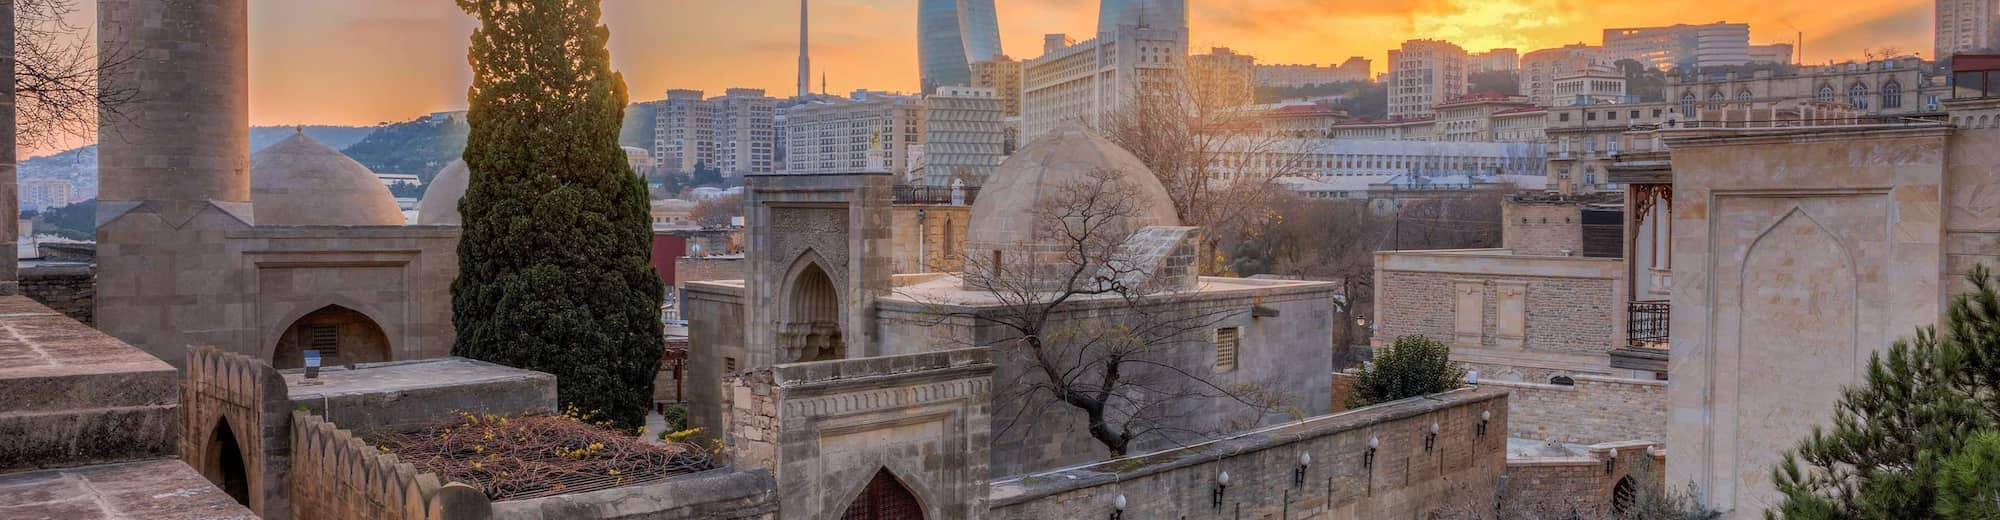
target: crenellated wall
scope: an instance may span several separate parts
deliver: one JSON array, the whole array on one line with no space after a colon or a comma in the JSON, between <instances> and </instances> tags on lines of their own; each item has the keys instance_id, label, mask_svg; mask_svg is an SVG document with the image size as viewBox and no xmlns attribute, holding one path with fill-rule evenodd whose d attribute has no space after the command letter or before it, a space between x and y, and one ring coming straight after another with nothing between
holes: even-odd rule
<instances>
[{"instance_id":1,"label":"crenellated wall","mask_svg":"<svg viewBox=\"0 0 2000 520\"><path fill-rule=\"evenodd\" d=\"M487 519L492 517L492 505L478 488L459 482L444 483L436 474L420 472L412 465L365 442L351 432L308 412L294 411L289 417L294 454L290 462L290 493L293 518L301 520L336 519L433 520Z\"/></svg>"},{"instance_id":2,"label":"crenellated wall","mask_svg":"<svg viewBox=\"0 0 2000 520\"><path fill-rule=\"evenodd\" d=\"M247 496L237 497L266 520L290 518L285 478L291 455L288 388L282 376L271 366L247 356L210 347L187 350L180 386L181 430L180 459L234 494L226 477L232 473L228 454L233 449L244 470Z\"/></svg>"}]
</instances>

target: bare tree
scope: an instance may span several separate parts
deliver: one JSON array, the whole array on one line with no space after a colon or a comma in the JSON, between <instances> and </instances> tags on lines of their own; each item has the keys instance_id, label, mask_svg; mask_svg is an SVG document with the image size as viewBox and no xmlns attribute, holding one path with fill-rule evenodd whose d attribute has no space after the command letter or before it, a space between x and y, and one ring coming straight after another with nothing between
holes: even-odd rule
<instances>
[{"instance_id":1,"label":"bare tree","mask_svg":"<svg viewBox=\"0 0 2000 520\"><path fill-rule=\"evenodd\" d=\"M734 218L743 216L744 210L744 198L740 195L732 195L719 198L699 201L690 212L690 217L703 227L722 227L730 225Z\"/></svg>"},{"instance_id":2,"label":"bare tree","mask_svg":"<svg viewBox=\"0 0 2000 520\"><path fill-rule=\"evenodd\" d=\"M1241 85L1242 78L1225 68L1190 66L1179 72L1142 77L1141 93L1101 119L1099 132L1137 156L1155 174L1167 190L1181 219L1189 225L1202 227L1207 233L1200 265L1205 274L1224 274L1225 265L1219 261L1219 240L1259 226L1269 218L1272 196L1284 192L1276 180L1302 173L1306 148L1314 141L1265 132L1260 110L1256 109Z\"/></svg>"},{"instance_id":3,"label":"bare tree","mask_svg":"<svg viewBox=\"0 0 2000 520\"><path fill-rule=\"evenodd\" d=\"M77 0L11 0L15 15L15 91L17 98L17 145L24 148L34 148L58 143L68 138L88 139L95 136L100 117L116 117L122 107L137 99L138 93L133 89L105 88L98 82L101 76L130 62L135 57L118 49L98 49L91 31L66 19L78 11Z\"/></svg>"},{"instance_id":4,"label":"bare tree","mask_svg":"<svg viewBox=\"0 0 2000 520\"><path fill-rule=\"evenodd\" d=\"M1096 171L1051 191L1034 211L1032 238L1010 248L1023 258L968 256L962 286L981 295L979 305L931 303L938 321L962 321L1000 332L995 356L1012 356L1025 369L1015 380L996 383L996 402L1012 402L1012 413L998 419L1001 432L1017 426L1056 423L1046 414L1082 412L1090 436L1115 456L1125 455L1139 441L1159 436L1173 442L1195 439L1235 425L1204 426L1192 415L1212 413L1213 408L1194 404L1215 401L1239 404L1244 417L1260 417L1285 403L1284 397L1255 386L1221 384L1191 359L1201 359L1211 330L1242 313L1242 306L1188 305L1182 296L1195 281L1190 259L1164 260L1134 247L1137 190L1115 171Z\"/></svg>"}]
</instances>

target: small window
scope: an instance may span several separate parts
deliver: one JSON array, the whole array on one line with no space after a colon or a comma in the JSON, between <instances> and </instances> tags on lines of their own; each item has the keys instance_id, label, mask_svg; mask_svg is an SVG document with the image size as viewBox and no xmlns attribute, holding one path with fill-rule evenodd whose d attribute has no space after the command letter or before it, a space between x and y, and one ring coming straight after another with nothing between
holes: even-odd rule
<instances>
[{"instance_id":1,"label":"small window","mask_svg":"<svg viewBox=\"0 0 2000 520\"><path fill-rule=\"evenodd\" d=\"M1571 377L1559 375L1550 379L1550 384L1566 386L1574 386L1575 382Z\"/></svg>"},{"instance_id":2,"label":"small window","mask_svg":"<svg viewBox=\"0 0 2000 520\"><path fill-rule=\"evenodd\" d=\"M307 339L306 349L317 350L322 357L333 357L338 354L337 350L338 342L337 325L313 325L305 327Z\"/></svg>"},{"instance_id":3,"label":"small window","mask_svg":"<svg viewBox=\"0 0 2000 520\"><path fill-rule=\"evenodd\" d=\"M725 357L723 369L724 373L729 374L736 373L738 364L736 358L732 357Z\"/></svg>"},{"instance_id":4,"label":"small window","mask_svg":"<svg viewBox=\"0 0 2000 520\"><path fill-rule=\"evenodd\" d=\"M1215 371L1220 372L1234 371L1237 366L1237 356L1240 339L1240 328L1234 327L1217 328L1215 336L1216 358Z\"/></svg>"}]
</instances>

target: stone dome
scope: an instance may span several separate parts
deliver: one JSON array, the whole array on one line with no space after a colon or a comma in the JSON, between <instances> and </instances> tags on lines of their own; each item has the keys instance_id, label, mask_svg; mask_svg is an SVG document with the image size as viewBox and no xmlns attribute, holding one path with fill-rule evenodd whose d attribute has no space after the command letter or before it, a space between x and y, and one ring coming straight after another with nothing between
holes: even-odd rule
<instances>
[{"instance_id":1,"label":"stone dome","mask_svg":"<svg viewBox=\"0 0 2000 520\"><path fill-rule=\"evenodd\" d=\"M390 191L376 175L358 162L300 132L254 154L250 162L252 199L255 224L261 226L399 226L405 223L404 216Z\"/></svg>"},{"instance_id":2,"label":"stone dome","mask_svg":"<svg viewBox=\"0 0 2000 520\"><path fill-rule=\"evenodd\" d=\"M1135 156L1118 145L1076 126L1066 126L1044 135L1028 143L1000 165L983 186L972 208L964 246L965 255L1020 249L1040 249L1034 239L1035 213L1044 200L1080 182L1087 182L1092 171L1117 171L1134 190L1138 200L1132 201L1138 212L1123 226L1132 231L1148 226L1179 226L1180 222L1169 194L1153 173Z\"/></svg>"},{"instance_id":3,"label":"stone dome","mask_svg":"<svg viewBox=\"0 0 2000 520\"><path fill-rule=\"evenodd\" d=\"M462 225L461 216L458 210L458 203L467 190L470 175L468 165L462 160L454 160L439 172L431 181L418 205L417 223L421 225Z\"/></svg>"}]
</instances>

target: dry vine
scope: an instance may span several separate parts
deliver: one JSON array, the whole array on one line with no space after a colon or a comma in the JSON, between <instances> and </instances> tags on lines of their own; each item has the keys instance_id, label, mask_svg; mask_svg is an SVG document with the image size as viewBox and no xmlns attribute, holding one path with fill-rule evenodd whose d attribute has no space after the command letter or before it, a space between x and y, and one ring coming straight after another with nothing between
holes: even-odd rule
<instances>
[{"instance_id":1,"label":"dry vine","mask_svg":"<svg viewBox=\"0 0 2000 520\"><path fill-rule=\"evenodd\" d=\"M691 431L667 435L667 445L654 445L612 428L604 421L592 422L592 414L571 411L558 415L507 417L461 413L458 419L439 423L417 431L385 435L375 441L383 451L392 453L422 471L436 473L446 480L464 482L479 487L492 500L523 499L597 490L656 481L713 467L714 452L684 440Z\"/></svg>"}]
</instances>

